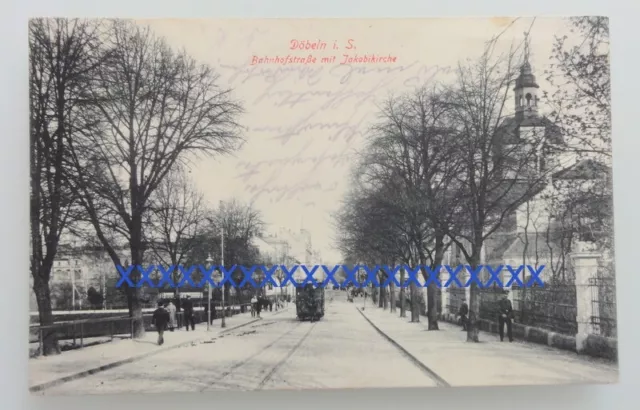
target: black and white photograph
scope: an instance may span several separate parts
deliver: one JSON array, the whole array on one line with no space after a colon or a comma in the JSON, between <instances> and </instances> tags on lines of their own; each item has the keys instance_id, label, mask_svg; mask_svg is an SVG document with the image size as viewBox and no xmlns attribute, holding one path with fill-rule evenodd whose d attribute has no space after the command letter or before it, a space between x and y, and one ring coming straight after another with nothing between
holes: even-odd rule
<instances>
[{"instance_id":1,"label":"black and white photograph","mask_svg":"<svg viewBox=\"0 0 640 410\"><path fill-rule=\"evenodd\" d=\"M28 23L30 161L29 250L29 390L33 395L63 395L373 388L609 384L618 383L618 339L613 207L609 18L596 16L538 17L357 19L202 19L32 18Z\"/></svg>"}]
</instances>

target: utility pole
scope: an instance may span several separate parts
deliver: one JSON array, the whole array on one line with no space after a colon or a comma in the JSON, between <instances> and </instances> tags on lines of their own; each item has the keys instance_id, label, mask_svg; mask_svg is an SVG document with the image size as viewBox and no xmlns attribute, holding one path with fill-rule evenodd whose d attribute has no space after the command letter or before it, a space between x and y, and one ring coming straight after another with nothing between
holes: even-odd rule
<instances>
[{"instance_id":1,"label":"utility pole","mask_svg":"<svg viewBox=\"0 0 640 410\"><path fill-rule=\"evenodd\" d=\"M76 288L75 283L75 272L70 268L68 270L71 276L72 292L72 310L75 310L76 308L75 297ZM69 261L69 265L70 267L70 262Z\"/></svg>"},{"instance_id":2,"label":"utility pole","mask_svg":"<svg viewBox=\"0 0 640 410\"><path fill-rule=\"evenodd\" d=\"M207 283L208 289L208 302L207 323L207 331L210 331L211 319L211 312L212 314L211 308L212 292L212 288L211 283ZM209 254L206 260L207 265L207 271L211 268L213 261L210 254Z\"/></svg>"},{"instance_id":3,"label":"utility pole","mask_svg":"<svg viewBox=\"0 0 640 410\"><path fill-rule=\"evenodd\" d=\"M102 291L103 301L102 305L103 310L106 310L106 274L104 270L102 270Z\"/></svg>"},{"instance_id":4,"label":"utility pole","mask_svg":"<svg viewBox=\"0 0 640 410\"><path fill-rule=\"evenodd\" d=\"M221 225L221 268L222 280L224 281L224 271L222 270L224 266L224 224L222 220ZM222 310L222 316L221 327L224 328L226 327L226 323L225 319L226 315L225 304L225 295L224 282L221 288L222 294L221 300ZM224 204L220 200L220 209L222 213L222 206Z\"/></svg>"}]
</instances>

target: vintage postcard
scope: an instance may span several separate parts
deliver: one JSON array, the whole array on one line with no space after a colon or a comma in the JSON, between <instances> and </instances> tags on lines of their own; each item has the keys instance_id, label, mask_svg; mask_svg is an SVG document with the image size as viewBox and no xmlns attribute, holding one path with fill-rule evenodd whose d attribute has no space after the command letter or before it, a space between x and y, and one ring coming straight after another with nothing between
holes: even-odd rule
<instances>
[{"instance_id":1,"label":"vintage postcard","mask_svg":"<svg viewBox=\"0 0 640 410\"><path fill-rule=\"evenodd\" d=\"M607 17L498 17L494 18L375 19L154 20L37 18L29 21L31 208L29 368L31 393L43 395L186 392L241 390L493 386L618 382L616 296L613 237L609 25Z\"/></svg>"}]
</instances>

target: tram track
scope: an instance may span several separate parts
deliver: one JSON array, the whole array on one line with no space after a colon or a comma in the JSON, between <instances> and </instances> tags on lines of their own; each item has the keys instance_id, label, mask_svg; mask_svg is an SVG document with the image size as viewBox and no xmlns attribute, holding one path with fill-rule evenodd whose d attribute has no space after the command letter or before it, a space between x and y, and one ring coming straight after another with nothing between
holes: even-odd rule
<instances>
[{"instance_id":1,"label":"tram track","mask_svg":"<svg viewBox=\"0 0 640 410\"><path fill-rule=\"evenodd\" d=\"M300 347L317 325L320 322L314 322L309 329L303 336L289 351L284 358L279 361L276 365L272 367L264 378L263 378L255 389L256 390L262 390L265 385L277 371Z\"/></svg>"},{"instance_id":2,"label":"tram track","mask_svg":"<svg viewBox=\"0 0 640 410\"><path fill-rule=\"evenodd\" d=\"M304 321L297 321L293 327L280 335L265 346L248 357L234 364L228 368L218 377L211 383L199 390L202 392L208 390L211 386L220 385L225 385L225 379L238 373L242 368L255 363L255 359L266 353L270 349L277 345L287 337L292 334L303 325L309 323ZM283 357L274 364L256 370L261 374L266 374L255 386L252 390L261 390L276 373L298 350L311 333L320 322L318 321L311 323L310 327L295 344L287 352ZM333 298L328 300L327 306L333 301ZM241 385L236 387L242 389ZM252 389L243 389L247 391Z\"/></svg>"},{"instance_id":3,"label":"tram track","mask_svg":"<svg viewBox=\"0 0 640 410\"><path fill-rule=\"evenodd\" d=\"M356 309L360 314L377 332L380 335L392 345L397 350L418 368L437 384L438 387L451 387L451 385L434 371L408 351L371 321L357 306Z\"/></svg>"}]
</instances>

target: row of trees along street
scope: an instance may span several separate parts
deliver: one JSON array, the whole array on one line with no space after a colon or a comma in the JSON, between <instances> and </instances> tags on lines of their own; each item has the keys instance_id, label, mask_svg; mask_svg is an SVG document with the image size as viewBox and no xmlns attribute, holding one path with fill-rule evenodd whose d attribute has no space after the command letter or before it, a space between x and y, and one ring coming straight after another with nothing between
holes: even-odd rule
<instances>
[{"instance_id":1,"label":"row of trees along street","mask_svg":"<svg viewBox=\"0 0 640 410\"><path fill-rule=\"evenodd\" d=\"M198 156L226 155L240 148L244 140L238 120L243 111L241 103L234 100L231 91L221 86L217 75L210 67L197 63L184 52L176 52L148 29L126 20L33 19L29 23L30 103L30 147L31 175L30 198L31 270L41 325L53 324L49 283L61 236L66 233L96 240L115 265L143 265L145 252L157 251L167 264L203 262L219 240L220 225L225 225L226 261L237 264L250 256L249 238L257 233L262 225L259 214L250 207L233 201L212 212L188 182L188 163ZM144 334L139 288L124 287L134 326L134 338ZM60 352L53 332L44 333L44 355ZM131 279L138 280L141 273L134 272ZM119 251L124 243L127 257Z\"/></svg>"},{"instance_id":2,"label":"row of trees along street","mask_svg":"<svg viewBox=\"0 0 640 410\"><path fill-rule=\"evenodd\" d=\"M505 143L503 123L513 106L511 91L523 60L528 58L527 43L502 53L497 50L497 37L488 42L481 57L458 65L455 81L445 84L427 84L406 94L390 97L379 107L379 118L368 132L366 148L361 152L353 172L351 187L336 218L336 228L340 233L337 243L346 259L381 265L426 265L432 269L442 264L446 250L453 244L460 249L467 264L474 270L482 262L483 245L515 210L544 191L553 174L561 170L560 164L542 160L554 150L570 151L580 158L593 154L610 157L610 106L608 46L608 20L601 18L579 18L571 20L574 46L566 37L557 39L550 57L553 63L549 79L557 91L543 96L550 110L548 126L561 132L567 144L561 147L546 143L544 132L516 142ZM596 236L601 246L607 246L612 230L610 181L579 193L574 186L564 188L549 210L550 222L569 238L561 258L571 247L572 240L583 239L585 229L608 234ZM468 341L478 342L479 287L472 282L470 288ZM437 285L432 282L427 289L426 309L429 329L438 330ZM408 286L412 302L411 321L419 322L418 287L413 283ZM386 289L380 289L380 306L387 308ZM394 288L390 284L390 310L395 311ZM423 268L420 273L427 280L427 270Z\"/></svg>"}]
</instances>

